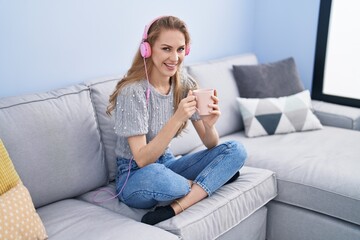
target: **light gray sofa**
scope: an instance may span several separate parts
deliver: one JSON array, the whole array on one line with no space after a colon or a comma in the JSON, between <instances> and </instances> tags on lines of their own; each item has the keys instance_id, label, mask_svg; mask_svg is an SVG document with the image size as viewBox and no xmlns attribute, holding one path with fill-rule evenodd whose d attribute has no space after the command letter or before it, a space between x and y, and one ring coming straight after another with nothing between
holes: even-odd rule
<instances>
[{"instance_id":1,"label":"light gray sofa","mask_svg":"<svg viewBox=\"0 0 360 240\"><path fill-rule=\"evenodd\" d=\"M360 239L360 177L358 173L360 166L360 150L357 146L360 141L360 127L360 109L313 101L316 114L325 126L322 130L251 138L245 138L241 116L235 101L238 93L232 72L232 65L257 64L256 56L251 53L187 66L185 70L198 80L200 86L216 88L219 94L222 114L217 126L222 141L231 139L240 141L246 146L249 156L236 181L219 189L216 193L171 219L152 226L138 222L147 210L130 208L115 199L107 200L112 197L103 189L114 193L114 179L116 172L114 146L116 137L113 131L113 118L109 118L105 113L108 98L119 77L100 79L44 93L0 99L0 136L24 184L29 190L36 208L44 224L50 239L244 239L248 240L257 239ZM171 147L175 154L180 155L204 148L190 124L186 133L172 141Z\"/></svg>"}]
</instances>

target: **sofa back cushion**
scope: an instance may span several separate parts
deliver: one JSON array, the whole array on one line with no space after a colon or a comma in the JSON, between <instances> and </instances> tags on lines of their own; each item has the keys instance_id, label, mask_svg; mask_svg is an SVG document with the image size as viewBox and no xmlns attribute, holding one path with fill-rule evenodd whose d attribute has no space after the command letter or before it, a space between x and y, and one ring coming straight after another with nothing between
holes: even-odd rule
<instances>
[{"instance_id":1,"label":"sofa back cushion","mask_svg":"<svg viewBox=\"0 0 360 240\"><path fill-rule=\"evenodd\" d=\"M253 54L240 54L242 55L233 56L191 65L187 67L188 73L197 80L200 88L216 88L219 99L219 104L221 112L221 116L216 126L220 136L222 136L241 130L244 128L241 116L237 106L236 99L239 95L233 71L233 65L252 65L258 63L256 56Z\"/></svg>"},{"instance_id":2,"label":"sofa back cushion","mask_svg":"<svg viewBox=\"0 0 360 240\"><path fill-rule=\"evenodd\" d=\"M0 98L0 137L6 146L17 172L30 193L36 208L60 200L76 196L103 185L107 182L107 175L98 126L95 118L95 114L91 102L89 88L80 85L45 93L16 97Z\"/></svg>"},{"instance_id":3,"label":"sofa back cushion","mask_svg":"<svg viewBox=\"0 0 360 240\"><path fill-rule=\"evenodd\" d=\"M111 117L106 114L106 110L109 103L109 97L113 92L117 83L120 79L120 77L108 77L110 78L98 79L92 80L85 83L90 89L91 93L92 102L94 106L100 130L101 137L105 152L105 157L107 165L109 176L109 180L111 181L115 179L117 169L116 164L116 159L115 148L117 137L114 130L115 122L114 113Z\"/></svg>"}]
</instances>

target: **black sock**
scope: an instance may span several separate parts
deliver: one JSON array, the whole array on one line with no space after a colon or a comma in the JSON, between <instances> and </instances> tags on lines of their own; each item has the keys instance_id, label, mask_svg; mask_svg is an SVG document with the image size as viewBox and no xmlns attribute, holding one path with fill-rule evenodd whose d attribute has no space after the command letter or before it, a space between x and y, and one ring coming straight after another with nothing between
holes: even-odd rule
<instances>
[{"instance_id":1,"label":"black sock","mask_svg":"<svg viewBox=\"0 0 360 240\"><path fill-rule=\"evenodd\" d=\"M154 225L160 222L168 219L176 215L172 207L170 205L168 206L164 206L156 207L156 209L154 211L146 213L143 217L142 216L141 222L151 225Z\"/></svg>"},{"instance_id":2,"label":"black sock","mask_svg":"<svg viewBox=\"0 0 360 240\"><path fill-rule=\"evenodd\" d=\"M224 185L228 184L234 181L238 178L240 174L239 175L239 171L235 173L236 174L232 176Z\"/></svg>"}]
</instances>

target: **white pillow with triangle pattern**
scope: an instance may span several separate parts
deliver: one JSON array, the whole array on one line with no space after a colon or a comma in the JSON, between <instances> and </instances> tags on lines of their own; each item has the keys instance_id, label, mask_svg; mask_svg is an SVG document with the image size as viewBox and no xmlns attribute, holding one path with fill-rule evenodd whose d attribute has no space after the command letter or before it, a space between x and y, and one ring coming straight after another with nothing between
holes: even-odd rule
<instances>
[{"instance_id":1,"label":"white pillow with triangle pattern","mask_svg":"<svg viewBox=\"0 0 360 240\"><path fill-rule=\"evenodd\" d=\"M254 137L267 135L280 134L312 130L322 129L322 125L317 117L313 114L310 94L308 90L305 90L296 94L288 96L276 98L244 98L238 97L237 101L239 105L245 128L245 135L248 137Z\"/></svg>"}]
</instances>

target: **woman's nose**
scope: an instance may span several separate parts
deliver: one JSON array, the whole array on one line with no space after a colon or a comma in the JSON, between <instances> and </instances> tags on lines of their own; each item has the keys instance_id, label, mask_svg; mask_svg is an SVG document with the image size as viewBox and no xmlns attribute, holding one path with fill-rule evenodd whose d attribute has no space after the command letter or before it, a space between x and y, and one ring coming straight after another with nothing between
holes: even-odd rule
<instances>
[{"instance_id":1,"label":"woman's nose","mask_svg":"<svg viewBox=\"0 0 360 240\"><path fill-rule=\"evenodd\" d=\"M178 61L179 57L179 53L178 55L177 51L176 51L172 52L172 53L170 57L170 60L174 61Z\"/></svg>"}]
</instances>

